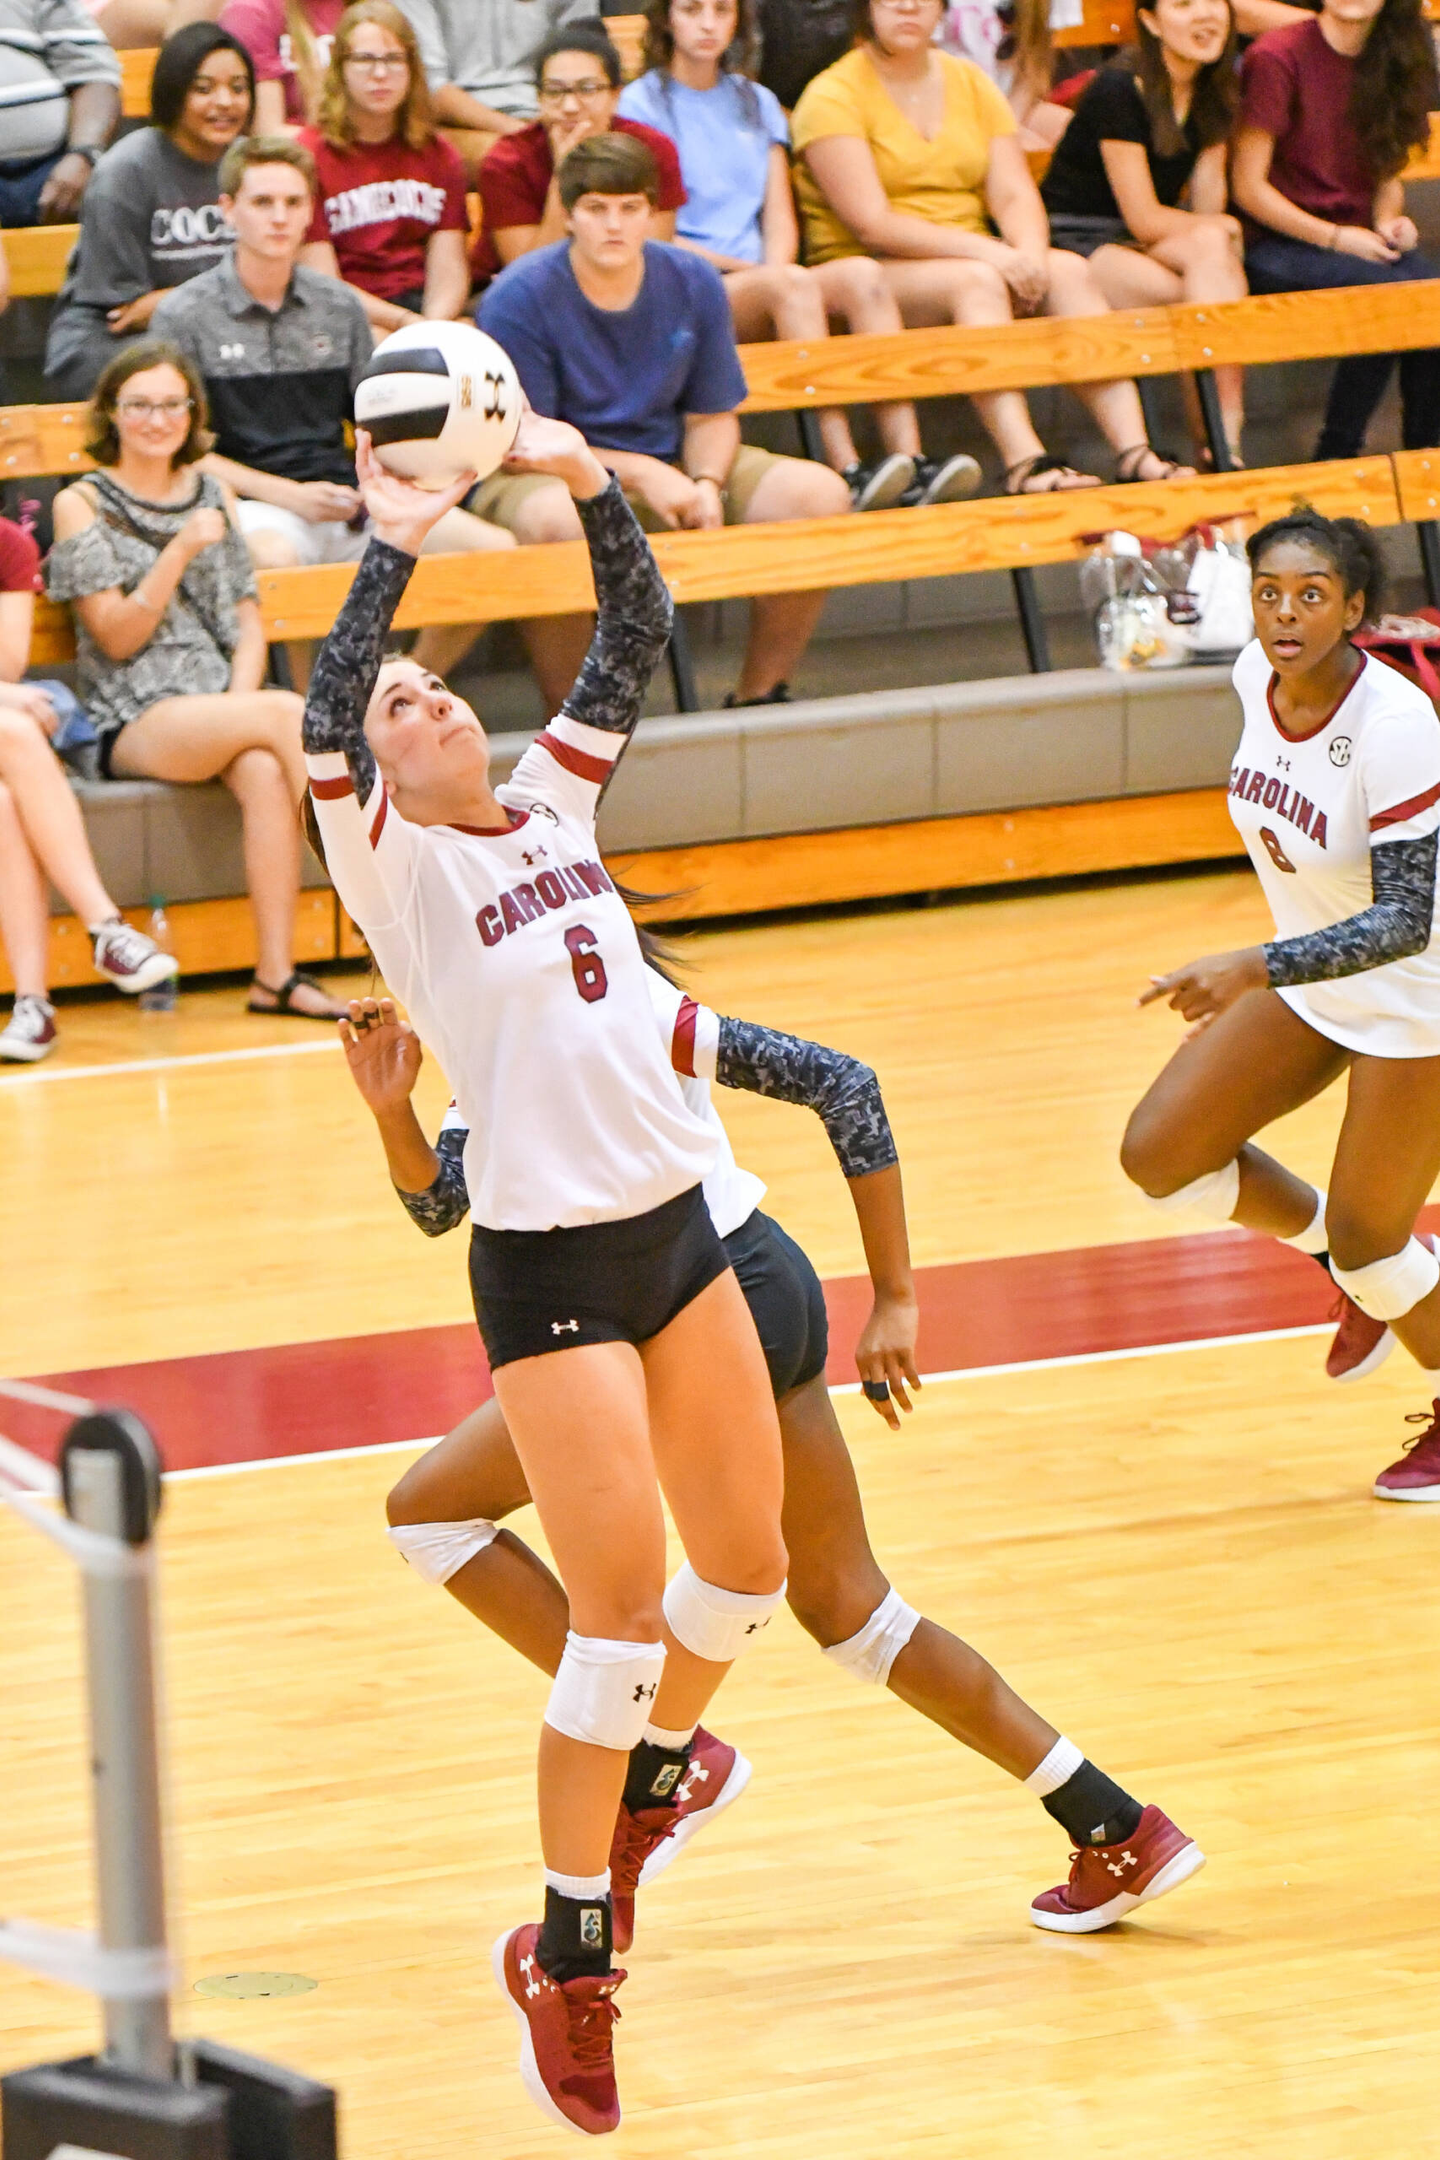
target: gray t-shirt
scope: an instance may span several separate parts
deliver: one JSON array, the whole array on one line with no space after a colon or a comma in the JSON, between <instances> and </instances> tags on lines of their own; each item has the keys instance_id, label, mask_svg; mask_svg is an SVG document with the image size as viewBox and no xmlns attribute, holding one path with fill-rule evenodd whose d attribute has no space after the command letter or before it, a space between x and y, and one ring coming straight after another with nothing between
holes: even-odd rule
<instances>
[{"instance_id":1,"label":"gray t-shirt","mask_svg":"<svg viewBox=\"0 0 1440 2160\"><path fill-rule=\"evenodd\" d=\"M51 155L67 142L70 89L96 80L120 88L120 64L102 31L77 0L0 0L0 171Z\"/></svg>"},{"instance_id":2,"label":"gray t-shirt","mask_svg":"<svg viewBox=\"0 0 1440 2160\"><path fill-rule=\"evenodd\" d=\"M597 15L595 0L398 0L415 31L425 72L432 91L450 82L507 115L533 119L538 110L530 56L551 30L564 23Z\"/></svg>"},{"instance_id":3,"label":"gray t-shirt","mask_svg":"<svg viewBox=\"0 0 1440 2160\"><path fill-rule=\"evenodd\" d=\"M233 242L218 205L218 163L199 163L180 152L164 132L151 126L124 138L101 158L84 197L79 241L71 256L46 343L45 372L51 395L64 399L88 398L102 369L127 340L109 333L106 312L154 289L176 286L227 257Z\"/></svg>"}]
</instances>

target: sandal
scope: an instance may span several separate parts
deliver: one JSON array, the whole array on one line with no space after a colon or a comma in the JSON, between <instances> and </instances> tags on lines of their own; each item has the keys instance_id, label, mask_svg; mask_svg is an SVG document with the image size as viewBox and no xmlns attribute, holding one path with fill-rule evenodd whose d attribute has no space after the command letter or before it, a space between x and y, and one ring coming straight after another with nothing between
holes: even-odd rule
<instances>
[{"instance_id":1,"label":"sandal","mask_svg":"<svg viewBox=\"0 0 1440 2160\"><path fill-rule=\"evenodd\" d=\"M1213 451L1207 446L1202 448L1198 454L1198 470L1205 473L1214 473L1218 470ZM1231 470L1240 471L1247 469L1244 459L1234 447L1228 449Z\"/></svg>"},{"instance_id":2,"label":"sandal","mask_svg":"<svg viewBox=\"0 0 1440 2160\"><path fill-rule=\"evenodd\" d=\"M1003 493L1012 497L1074 491L1101 485L1099 477L1081 472L1051 454L1037 454L1006 469L1003 478ZM1038 476L1045 476L1050 484L1033 488L1029 482Z\"/></svg>"},{"instance_id":3,"label":"sandal","mask_svg":"<svg viewBox=\"0 0 1440 2160\"><path fill-rule=\"evenodd\" d=\"M247 1001L246 1010L253 1014L271 1017L283 1016L322 1022L328 1024L343 1016L345 1008L337 1005L327 1012L309 1012L294 1002L296 990L309 989L328 999L329 994L317 979L296 969L282 985L276 988L263 982L257 975L253 980L252 989L259 988L277 1001L272 1005L257 1004L253 995Z\"/></svg>"},{"instance_id":4,"label":"sandal","mask_svg":"<svg viewBox=\"0 0 1440 2160\"><path fill-rule=\"evenodd\" d=\"M1169 457L1146 443L1140 443L1116 454L1115 484L1149 484L1140 481L1139 465L1147 457L1154 457L1163 469L1151 479L1165 481L1180 477L1195 477L1195 469Z\"/></svg>"}]
</instances>

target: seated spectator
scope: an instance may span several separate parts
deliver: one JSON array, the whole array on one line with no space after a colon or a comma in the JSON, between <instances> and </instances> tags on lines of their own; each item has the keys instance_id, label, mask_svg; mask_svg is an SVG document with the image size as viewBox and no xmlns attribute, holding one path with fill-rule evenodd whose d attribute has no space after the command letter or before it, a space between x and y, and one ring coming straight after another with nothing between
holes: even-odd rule
<instances>
[{"instance_id":1,"label":"seated spectator","mask_svg":"<svg viewBox=\"0 0 1440 2160\"><path fill-rule=\"evenodd\" d=\"M249 127L255 85L248 56L236 40L216 26L198 23L177 32L161 50L151 84L152 125L126 136L103 158L83 204L80 236L55 307L45 351L46 386L52 397L69 401L86 397L122 343L144 334L163 292L213 265L229 252L230 239L218 201L218 162L231 143Z\"/></svg>"},{"instance_id":2,"label":"seated spectator","mask_svg":"<svg viewBox=\"0 0 1440 2160\"><path fill-rule=\"evenodd\" d=\"M1069 125L1070 109L1049 99L1055 70L1051 31L1079 20L1079 11L1066 0L946 0L938 41L946 51L979 65L1003 90L1019 125L1021 149L1051 149Z\"/></svg>"},{"instance_id":3,"label":"seated spectator","mask_svg":"<svg viewBox=\"0 0 1440 2160\"><path fill-rule=\"evenodd\" d=\"M298 805L306 785L300 743L301 699L289 692L263 689L266 649L252 566L227 492L212 476L193 470L209 445L203 384L183 354L150 340L114 358L97 385L86 447L99 469L59 493L54 508L56 542L45 567L50 597L74 604L79 691L99 734L101 775L194 784L219 777L239 802L258 958L247 1009L329 1021L343 1010L318 983L293 968L294 927L300 871Z\"/></svg>"},{"instance_id":4,"label":"seated spectator","mask_svg":"<svg viewBox=\"0 0 1440 2160\"><path fill-rule=\"evenodd\" d=\"M0 111L5 115L0 141L0 228L76 221L96 162L114 132L120 114L120 67L114 51L80 0L4 0L0 7Z\"/></svg>"},{"instance_id":5,"label":"seated spectator","mask_svg":"<svg viewBox=\"0 0 1440 2160\"><path fill-rule=\"evenodd\" d=\"M895 333L904 326L880 266L864 256L843 257L809 271L797 265L798 234L787 154L788 123L773 93L749 78L757 43L752 0L652 0L647 12L646 71L620 98L621 115L664 131L678 147L686 195L676 223L680 245L706 258L721 274L740 341L827 338L832 315L853 331ZM843 408L821 410L818 422L827 461L847 481L855 509L885 508L903 500L939 502L973 493L980 480L979 466L970 457L954 457L944 465L924 459L913 405L892 403L877 410L884 456L862 467Z\"/></svg>"},{"instance_id":6,"label":"seated spectator","mask_svg":"<svg viewBox=\"0 0 1440 2160\"><path fill-rule=\"evenodd\" d=\"M279 135L317 120L322 84L336 29L345 7L345 0L226 0L219 17L221 25L243 43L250 54L256 73L255 134Z\"/></svg>"},{"instance_id":7,"label":"seated spectator","mask_svg":"<svg viewBox=\"0 0 1440 2160\"><path fill-rule=\"evenodd\" d=\"M595 19L594 0L403 0L403 9L415 29L438 121L450 132L473 180L482 157L495 138L515 133L538 112L531 55L552 30L575 18Z\"/></svg>"},{"instance_id":8,"label":"seated spectator","mask_svg":"<svg viewBox=\"0 0 1440 2160\"><path fill-rule=\"evenodd\" d=\"M483 222L471 261L477 285L486 284L502 265L566 237L566 218L555 177L561 159L579 142L605 132L628 133L647 143L656 161L659 191L648 237L666 242L674 238L677 211L687 198L677 148L669 133L637 116L620 117L622 78L621 55L599 22L562 27L542 43L533 60L540 117L490 148L478 170Z\"/></svg>"},{"instance_id":9,"label":"seated spectator","mask_svg":"<svg viewBox=\"0 0 1440 2160\"><path fill-rule=\"evenodd\" d=\"M1434 50L1419 0L1326 0L1319 14L1259 36L1243 59L1240 121L1232 159L1232 194L1245 219L1245 260L1251 291L1267 293L1419 280L1440 275L1440 264L1419 250L1416 227L1405 213L1401 173L1410 151L1429 142L1429 111L1437 101ZM1335 369L1316 457L1335 459L1358 455L1394 364L1392 354L1342 359ZM1405 447L1431 447L1440 442L1440 349L1406 352L1399 361Z\"/></svg>"},{"instance_id":10,"label":"seated spectator","mask_svg":"<svg viewBox=\"0 0 1440 2160\"><path fill-rule=\"evenodd\" d=\"M1053 245L1088 259L1097 285L1112 308L1237 300L1247 295L1239 221L1226 214L1228 141L1237 91L1233 26L1227 0L1156 0L1137 14L1138 46L1098 72L1079 100L1069 129L1060 139L1041 187ZM1215 371L1231 459L1239 464L1243 420L1243 371L1229 366Z\"/></svg>"},{"instance_id":11,"label":"seated spectator","mask_svg":"<svg viewBox=\"0 0 1440 2160\"><path fill-rule=\"evenodd\" d=\"M373 329L382 334L418 317L450 320L465 311L470 288L465 170L457 154L436 134L412 26L391 0L360 0L340 18L323 84L318 125L299 137L315 159L318 188L309 237L298 258L303 265L342 280L355 291Z\"/></svg>"},{"instance_id":12,"label":"seated spectator","mask_svg":"<svg viewBox=\"0 0 1440 2160\"><path fill-rule=\"evenodd\" d=\"M49 884L61 894L93 938L95 970L128 994L139 992L178 972L176 960L123 921L98 874L76 798L49 740L57 731L58 714L48 686L21 682L29 655L39 553L31 537L16 525L0 517L0 944L8 959L15 987L12 1011L0 1034L0 1061L33 1063L48 1055L58 1037L55 1012L48 996Z\"/></svg>"},{"instance_id":13,"label":"seated spectator","mask_svg":"<svg viewBox=\"0 0 1440 2160\"><path fill-rule=\"evenodd\" d=\"M618 133L582 141L563 161L559 183L572 237L522 257L495 280L482 301L479 323L509 351L533 409L576 426L606 466L616 473L648 529L705 528L837 514L850 508L846 485L825 467L742 444L735 409L746 393L719 274L697 256L645 237L659 188L654 157L644 143ZM784 702L788 678L804 652L824 604L823 592L796 592L752 600L749 639L734 704ZM480 484L475 505L529 543L576 538L581 530L567 490L545 476L501 474ZM550 709L560 706L589 643L588 618L552 618L531 642Z\"/></svg>"},{"instance_id":14,"label":"seated spectator","mask_svg":"<svg viewBox=\"0 0 1440 2160\"><path fill-rule=\"evenodd\" d=\"M216 439L205 468L238 497L237 521L258 567L359 561L368 537L346 432L358 379L374 347L362 302L343 283L297 264L314 212L315 168L309 151L291 138L252 137L231 147L220 169L220 202L236 241L234 254L166 298L155 318L155 330L185 353L204 381ZM430 553L510 548L510 537L460 510L440 519L426 544ZM442 672L467 650L477 633L471 625L422 631L413 654L421 665ZM307 675L308 653L292 647L292 665Z\"/></svg>"},{"instance_id":15,"label":"seated spectator","mask_svg":"<svg viewBox=\"0 0 1440 2160\"><path fill-rule=\"evenodd\" d=\"M802 161L796 176L808 257L815 264L868 252L878 257L908 325L995 323L1030 314L1083 317L1106 313L1106 303L1084 259L1050 247L1045 211L1016 138L1016 120L998 89L977 66L933 48L942 0L857 0L858 47L810 84L794 114L794 141ZM1002 454L1005 492L1032 494L1095 485L1095 479L1046 454L1020 391L975 394L975 409ZM1156 480L1188 471L1150 448L1134 382L1116 380L1077 391L1115 453L1117 481Z\"/></svg>"}]
</instances>

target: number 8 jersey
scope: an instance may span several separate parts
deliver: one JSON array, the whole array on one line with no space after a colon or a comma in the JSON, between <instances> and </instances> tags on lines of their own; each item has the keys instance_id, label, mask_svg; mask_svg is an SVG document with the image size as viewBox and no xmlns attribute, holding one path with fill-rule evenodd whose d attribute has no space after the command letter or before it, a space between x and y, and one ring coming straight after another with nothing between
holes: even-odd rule
<instances>
[{"instance_id":1,"label":"number 8 jersey","mask_svg":"<svg viewBox=\"0 0 1440 2160\"><path fill-rule=\"evenodd\" d=\"M489 1228L532 1231L625 1219L648 1211L703 1181L716 1159L715 1135L687 1106L655 1024L650 983L631 918L600 862L594 824L599 793L626 738L560 714L530 746L497 794L511 822L494 830L409 824L396 812L379 777L366 803L359 803L343 752L311 752L306 759L330 873L342 901L366 936L389 986L444 1069L469 1136L463 1163L474 1219Z\"/></svg>"},{"instance_id":2,"label":"number 8 jersey","mask_svg":"<svg viewBox=\"0 0 1440 2160\"><path fill-rule=\"evenodd\" d=\"M1440 826L1440 723L1428 698L1397 671L1366 655L1346 695L1319 728L1297 740L1282 731L1273 705L1274 674L1257 640L1241 651L1232 676L1243 707L1244 727L1229 782L1229 809L1265 891L1280 939L1327 929L1363 913L1372 903L1371 850L1387 843L1425 838ZM1379 1056L1414 1057L1440 1055L1440 930L1437 924L1425 951L1339 977L1279 988L1278 994L1315 1030L1347 1048Z\"/></svg>"}]
</instances>

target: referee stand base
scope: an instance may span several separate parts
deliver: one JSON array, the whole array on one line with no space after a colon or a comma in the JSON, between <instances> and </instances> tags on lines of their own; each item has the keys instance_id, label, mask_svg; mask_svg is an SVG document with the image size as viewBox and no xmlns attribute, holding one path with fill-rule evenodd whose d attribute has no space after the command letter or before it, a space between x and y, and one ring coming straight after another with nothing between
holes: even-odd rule
<instances>
[{"instance_id":1,"label":"referee stand base","mask_svg":"<svg viewBox=\"0 0 1440 2160\"><path fill-rule=\"evenodd\" d=\"M300 2074L201 2039L184 2047L196 2081L185 2084L146 2079L109 2068L96 2056L19 2070L0 2080L0 2143L6 2160L51 2160L60 2148L96 2160L338 2160L337 2111L334 2091Z\"/></svg>"}]
</instances>

